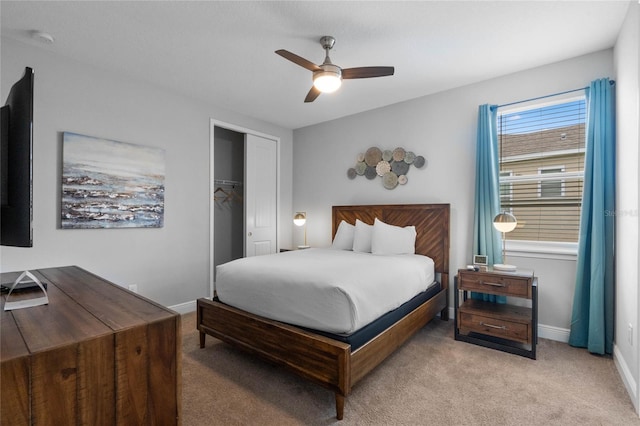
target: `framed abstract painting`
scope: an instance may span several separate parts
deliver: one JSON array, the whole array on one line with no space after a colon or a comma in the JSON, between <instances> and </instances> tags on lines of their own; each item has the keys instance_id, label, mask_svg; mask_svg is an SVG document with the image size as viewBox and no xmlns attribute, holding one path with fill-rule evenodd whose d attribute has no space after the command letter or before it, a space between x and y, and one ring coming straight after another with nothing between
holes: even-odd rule
<instances>
[{"instance_id":1,"label":"framed abstract painting","mask_svg":"<svg viewBox=\"0 0 640 426\"><path fill-rule=\"evenodd\" d=\"M165 153L163 149L120 142L72 133L64 131L63 139L61 217L61 228L66 229L129 228L161 228L164 222L164 199Z\"/></svg>"}]
</instances>

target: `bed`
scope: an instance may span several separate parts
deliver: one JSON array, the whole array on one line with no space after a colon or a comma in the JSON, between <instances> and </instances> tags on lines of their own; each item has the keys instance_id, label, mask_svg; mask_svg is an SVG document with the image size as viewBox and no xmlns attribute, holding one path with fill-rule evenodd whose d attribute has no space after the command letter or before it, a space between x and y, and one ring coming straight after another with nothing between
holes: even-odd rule
<instances>
[{"instance_id":1,"label":"bed","mask_svg":"<svg viewBox=\"0 0 640 426\"><path fill-rule=\"evenodd\" d=\"M438 283L438 287L432 287L428 297L415 298L403 305L404 309L381 330L377 330L363 341L353 345L335 335L270 319L226 304L216 297L212 300L203 297L197 301L197 326L200 336L200 347L204 348L207 334L279 365L334 392L336 405L336 418L343 419L345 399L354 385L440 312L440 319L448 320L449 246L450 213L448 204L406 204L402 205L377 205L333 206L332 211L332 234L335 235L341 222L355 224L357 219L368 224L374 224L375 217L387 224L402 227L412 225L416 227L415 253L431 258Z\"/></svg>"}]
</instances>

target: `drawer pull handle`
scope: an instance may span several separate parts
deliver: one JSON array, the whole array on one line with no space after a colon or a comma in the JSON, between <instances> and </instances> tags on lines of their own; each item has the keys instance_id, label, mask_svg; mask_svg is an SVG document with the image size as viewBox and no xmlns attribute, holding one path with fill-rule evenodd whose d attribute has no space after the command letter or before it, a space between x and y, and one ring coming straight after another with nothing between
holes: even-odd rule
<instances>
[{"instance_id":1,"label":"drawer pull handle","mask_svg":"<svg viewBox=\"0 0 640 426\"><path fill-rule=\"evenodd\" d=\"M495 283L482 281L479 283L483 284L496 287L505 287L505 284L499 283Z\"/></svg>"},{"instance_id":2,"label":"drawer pull handle","mask_svg":"<svg viewBox=\"0 0 640 426\"><path fill-rule=\"evenodd\" d=\"M482 322L479 323L481 324L479 325L484 326L497 329L506 330L507 328L507 327L503 325L504 326L499 326Z\"/></svg>"}]
</instances>

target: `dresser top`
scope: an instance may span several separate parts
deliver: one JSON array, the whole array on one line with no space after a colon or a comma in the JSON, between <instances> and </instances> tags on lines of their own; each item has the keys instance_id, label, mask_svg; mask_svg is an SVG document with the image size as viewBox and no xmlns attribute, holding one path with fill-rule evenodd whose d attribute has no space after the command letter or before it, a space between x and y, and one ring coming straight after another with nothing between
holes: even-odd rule
<instances>
[{"instance_id":1,"label":"dresser top","mask_svg":"<svg viewBox=\"0 0 640 426\"><path fill-rule=\"evenodd\" d=\"M506 271L493 269L492 267L487 267L486 270L474 271L469 270L465 268L460 268L457 272L474 273L483 274L489 273L497 275L501 275L515 277L524 277L528 278L534 276L534 271L527 269L521 269L519 268L515 271Z\"/></svg>"},{"instance_id":2,"label":"dresser top","mask_svg":"<svg viewBox=\"0 0 640 426\"><path fill-rule=\"evenodd\" d=\"M119 286L76 266L40 269L32 271L42 282L48 284L47 289L49 304L4 312L5 294L0 299L1 334L0 357L1 362L20 356L41 352L71 344L80 342L165 320L178 314L163 306ZM17 277L20 273L2 273L1 278L4 283ZM23 294L16 294L15 298L21 298Z\"/></svg>"}]
</instances>

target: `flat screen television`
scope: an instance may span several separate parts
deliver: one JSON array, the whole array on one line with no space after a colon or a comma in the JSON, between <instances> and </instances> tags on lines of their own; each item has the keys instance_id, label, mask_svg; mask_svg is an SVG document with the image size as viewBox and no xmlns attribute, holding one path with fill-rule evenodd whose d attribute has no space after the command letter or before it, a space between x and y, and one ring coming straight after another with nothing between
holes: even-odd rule
<instances>
[{"instance_id":1,"label":"flat screen television","mask_svg":"<svg viewBox=\"0 0 640 426\"><path fill-rule=\"evenodd\" d=\"M1 205L0 228L0 244L6 246L33 247L33 239L32 223L33 215L32 183L33 171L32 162L33 154L33 101L34 73L32 68L26 67L24 76L12 86L5 104L1 109L1 135L0 170L1 180L0 191Z\"/></svg>"}]
</instances>

